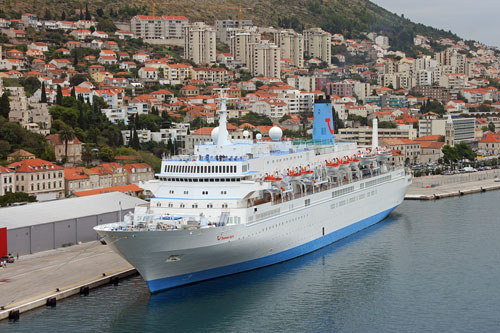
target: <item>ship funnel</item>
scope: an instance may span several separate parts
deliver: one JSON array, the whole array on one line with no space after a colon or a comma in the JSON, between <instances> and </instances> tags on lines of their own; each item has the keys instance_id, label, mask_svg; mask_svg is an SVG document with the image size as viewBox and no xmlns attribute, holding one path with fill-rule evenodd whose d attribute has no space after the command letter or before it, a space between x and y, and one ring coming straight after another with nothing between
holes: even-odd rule
<instances>
[{"instance_id":1,"label":"ship funnel","mask_svg":"<svg viewBox=\"0 0 500 333\"><path fill-rule=\"evenodd\" d=\"M314 101L314 110L313 133L313 140L318 141L322 143L329 143L333 144L335 142L334 137L334 126L332 112L332 107L331 102L329 96L326 98L320 97Z\"/></svg>"},{"instance_id":2,"label":"ship funnel","mask_svg":"<svg viewBox=\"0 0 500 333\"><path fill-rule=\"evenodd\" d=\"M378 146L379 146L378 141L378 119L376 118L373 119L372 138L372 151L375 151Z\"/></svg>"}]
</instances>

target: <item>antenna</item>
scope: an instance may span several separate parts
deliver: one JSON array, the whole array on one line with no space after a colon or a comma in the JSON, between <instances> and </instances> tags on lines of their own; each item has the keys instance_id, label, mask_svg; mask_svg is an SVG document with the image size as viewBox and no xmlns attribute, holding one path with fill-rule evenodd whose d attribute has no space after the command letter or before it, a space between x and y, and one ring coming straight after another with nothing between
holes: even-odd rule
<instances>
[{"instance_id":1,"label":"antenna","mask_svg":"<svg viewBox=\"0 0 500 333\"><path fill-rule=\"evenodd\" d=\"M228 95L229 88L219 88L214 90L219 92L219 97L215 99L219 101L219 128L217 140L217 145L221 146L230 144L229 135L227 129L227 101L236 99L234 98L229 98Z\"/></svg>"}]
</instances>

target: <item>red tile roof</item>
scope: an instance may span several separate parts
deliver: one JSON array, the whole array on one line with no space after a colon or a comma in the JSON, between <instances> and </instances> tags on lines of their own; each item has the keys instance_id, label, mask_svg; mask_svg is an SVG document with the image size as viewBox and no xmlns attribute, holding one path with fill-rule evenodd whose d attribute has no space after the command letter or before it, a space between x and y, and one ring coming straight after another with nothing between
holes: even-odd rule
<instances>
[{"instance_id":1,"label":"red tile roof","mask_svg":"<svg viewBox=\"0 0 500 333\"><path fill-rule=\"evenodd\" d=\"M143 189L138 186L134 184L130 184L128 185L124 185L105 188L89 190L85 191L75 192L74 194L79 197L87 196L105 193L114 192L130 193L132 192L134 193L143 192Z\"/></svg>"},{"instance_id":2,"label":"red tile roof","mask_svg":"<svg viewBox=\"0 0 500 333\"><path fill-rule=\"evenodd\" d=\"M63 170L64 168L55 164L54 163L37 158L33 159L27 159L9 164L7 167L12 170L14 170L17 172L35 172L53 170Z\"/></svg>"},{"instance_id":3,"label":"red tile roof","mask_svg":"<svg viewBox=\"0 0 500 333\"><path fill-rule=\"evenodd\" d=\"M48 140L52 142L52 143L56 145L59 145L66 144L60 140L59 135L60 134L51 134L46 137L46 140ZM82 143L77 137L73 137L75 138L68 143L76 143L74 144ZM76 90L76 87L75 88Z\"/></svg>"}]
</instances>

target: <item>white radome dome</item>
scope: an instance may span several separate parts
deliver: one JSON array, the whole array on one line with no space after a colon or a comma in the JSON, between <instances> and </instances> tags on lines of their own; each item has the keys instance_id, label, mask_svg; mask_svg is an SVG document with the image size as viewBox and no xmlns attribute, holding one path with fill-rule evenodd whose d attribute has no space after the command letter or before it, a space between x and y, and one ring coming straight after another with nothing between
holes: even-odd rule
<instances>
[{"instance_id":1,"label":"white radome dome","mask_svg":"<svg viewBox=\"0 0 500 333\"><path fill-rule=\"evenodd\" d=\"M216 127L212 130L211 135L212 141L216 144L217 144L219 132L219 127Z\"/></svg>"},{"instance_id":2,"label":"white radome dome","mask_svg":"<svg viewBox=\"0 0 500 333\"><path fill-rule=\"evenodd\" d=\"M269 131L269 137L274 141L279 141L282 137L283 133L280 127L274 126Z\"/></svg>"},{"instance_id":3,"label":"white radome dome","mask_svg":"<svg viewBox=\"0 0 500 333\"><path fill-rule=\"evenodd\" d=\"M250 134L248 130L244 130L246 131L243 131L243 137L244 139L248 139L248 138Z\"/></svg>"},{"instance_id":4,"label":"white radome dome","mask_svg":"<svg viewBox=\"0 0 500 333\"><path fill-rule=\"evenodd\" d=\"M256 138L259 142L262 138L262 134L260 133L259 133L257 135L256 133Z\"/></svg>"}]
</instances>

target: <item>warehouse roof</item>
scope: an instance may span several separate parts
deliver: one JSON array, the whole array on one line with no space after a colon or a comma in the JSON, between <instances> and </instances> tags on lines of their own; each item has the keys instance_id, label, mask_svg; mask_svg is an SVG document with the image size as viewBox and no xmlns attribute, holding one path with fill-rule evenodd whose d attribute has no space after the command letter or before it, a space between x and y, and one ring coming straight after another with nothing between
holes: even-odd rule
<instances>
[{"instance_id":1,"label":"warehouse roof","mask_svg":"<svg viewBox=\"0 0 500 333\"><path fill-rule=\"evenodd\" d=\"M59 200L29 204L15 207L0 208L0 227L5 227L12 229L54 222L82 217L95 215L119 211L120 207L119 202L121 202L121 206L123 210L132 209L138 204L142 204L146 203L145 201L119 192L113 192L86 197L63 199Z\"/></svg>"}]
</instances>

